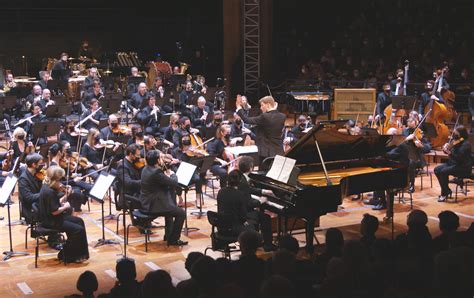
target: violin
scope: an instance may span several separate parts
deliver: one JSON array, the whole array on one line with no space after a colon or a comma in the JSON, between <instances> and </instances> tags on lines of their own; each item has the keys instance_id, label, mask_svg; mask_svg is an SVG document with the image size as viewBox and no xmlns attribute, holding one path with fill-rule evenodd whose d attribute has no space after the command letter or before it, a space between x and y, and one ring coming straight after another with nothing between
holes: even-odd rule
<instances>
[{"instance_id":1,"label":"violin","mask_svg":"<svg viewBox=\"0 0 474 298\"><path fill-rule=\"evenodd\" d=\"M127 125L119 125L117 126L112 128L112 132L115 134L131 134L131 128Z\"/></svg>"},{"instance_id":2,"label":"violin","mask_svg":"<svg viewBox=\"0 0 474 298\"><path fill-rule=\"evenodd\" d=\"M101 141L93 146L97 149L105 148L109 149L115 147L116 145L120 145L122 143L111 141L113 140L109 140L105 141Z\"/></svg>"},{"instance_id":3,"label":"violin","mask_svg":"<svg viewBox=\"0 0 474 298\"><path fill-rule=\"evenodd\" d=\"M87 136L88 130L84 128L74 128L76 129L72 132L70 132L70 135L74 137L78 137L79 136L83 137Z\"/></svg>"},{"instance_id":4,"label":"violin","mask_svg":"<svg viewBox=\"0 0 474 298\"><path fill-rule=\"evenodd\" d=\"M443 152L447 154L449 154L452 148L456 146L464 141L464 137L463 139L462 137L457 140L451 139L451 141L443 146Z\"/></svg>"},{"instance_id":5,"label":"violin","mask_svg":"<svg viewBox=\"0 0 474 298\"><path fill-rule=\"evenodd\" d=\"M70 159L72 159L72 156L69 160L69 161L64 157L59 160L59 166L65 170L71 172L73 172L75 169L77 165L77 162L74 162Z\"/></svg>"},{"instance_id":6,"label":"violin","mask_svg":"<svg viewBox=\"0 0 474 298\"><path fill-rule=\"evenodd\" d=\"M45 168L41 169L42 170L36 172L35 175L35 176L38 180L43 181L45 179L46 175L46 169Z\"/></svg>"},{"instance_id":7,"label":"violin","mask_svg":"<svg viewBox=\"0 0 474 298\"><path fill-rule=\"evenodd\" d=\"M143 168L146 164L146 162L145 158L141 158L139 159L133 163L134 167L139 170Z\"/></svg>"}]
</instances>

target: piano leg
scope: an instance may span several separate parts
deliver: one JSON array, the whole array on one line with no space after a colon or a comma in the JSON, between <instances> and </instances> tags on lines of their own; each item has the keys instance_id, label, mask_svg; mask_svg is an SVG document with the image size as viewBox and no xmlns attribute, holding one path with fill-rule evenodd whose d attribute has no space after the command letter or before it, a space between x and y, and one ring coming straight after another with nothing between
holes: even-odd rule
<instances>
[{"instance_id":1,"label":"piano leg","mask_svg":"<svg viewBox=\"0 0 474 298\"><path fill-rule=\"evenodd\" d=\"M311 256L313 255L314 249L313 239L314 237L314 228L315 218L308 218L310 219L306 219L306 247L307 253Z\"/></svg>"}]
</instances>

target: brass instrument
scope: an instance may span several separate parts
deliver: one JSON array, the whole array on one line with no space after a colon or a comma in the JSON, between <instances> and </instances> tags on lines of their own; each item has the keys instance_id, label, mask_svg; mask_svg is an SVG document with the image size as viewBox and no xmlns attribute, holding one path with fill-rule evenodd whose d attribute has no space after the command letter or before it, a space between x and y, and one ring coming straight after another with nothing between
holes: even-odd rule
<instances>
[{"instance_id":1,"label":"brass instrument","mask_svg":"<svg viewBox=\"0 0 474 298\"><path fill-rule=\"evenodd\" d=\"M180 74L186 74L186 72L190 65L184 62L179 62L180 66Z\"/></svg>"}]
</instances>

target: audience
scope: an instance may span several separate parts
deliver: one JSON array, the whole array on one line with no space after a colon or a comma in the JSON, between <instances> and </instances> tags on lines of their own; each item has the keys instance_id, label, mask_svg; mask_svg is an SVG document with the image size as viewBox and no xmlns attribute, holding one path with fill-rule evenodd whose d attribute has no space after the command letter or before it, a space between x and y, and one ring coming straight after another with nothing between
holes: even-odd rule
<instances>
[{"instance_id":1,"label":"audience","mask_svg":"<svg viewBox=\"0 0 474 298\"><path fill-rule=\"evenodd\" d=\"M163 270L149 272L141 283L137 281L135 263L127 259L120 260L116 265L117 283L108 294L102 294L97 297L144 297L210 298L227 297L231 298L316 297L321 298L334 297L474 297L474 265L473 236L474 226L463 232L457 231L460 225L458 216L450 211L443 211L438 215L441 234L432 240L427 227L428 218L426 213L420 210L412 210L407 217L408 232L398 235L393 243L389 239L374 237L378 227L378 218L364 213L360 229L361 239L345 241L341 231L335 227L327 230L324 251L313 260L299 257L299 243L292 235L283 235L278 242L278 250L265 261L256 254L262 240L256 231L245 231L240 234L238 239L242 255L235 261L224 258L214 259L199 252L189 252L184 267L190 274L190 279L182 281L175 288L169 273ZM77 288L82 294L68 297L93 297L98 287L97 279L91 271L84 271L77 282Z\"/></svg>"}]
</instances>

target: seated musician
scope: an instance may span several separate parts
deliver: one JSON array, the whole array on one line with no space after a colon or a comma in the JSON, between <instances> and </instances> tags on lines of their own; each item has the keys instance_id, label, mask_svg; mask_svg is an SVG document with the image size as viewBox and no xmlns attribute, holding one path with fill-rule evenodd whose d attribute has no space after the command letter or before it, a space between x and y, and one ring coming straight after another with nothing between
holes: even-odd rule
<instances>
[{"instance_id":1,"label":"seated musician","mask_svg":"<svg viewBox=\"0 0 474 298\"><path fill-rule=\"evenodd\" d=\"M200 157L199 153L192 151L191 144L190 135L183 135L180 141L179 147L175 147L172 152L173 157L179 160L179 161L188 162L192 159L193 156ZM196 169L196 171L191 179L190 184L195 184L196 194L196 206L198 206L198 202L201 202L200 197L202 194L202 185L205 177L200 177ZM181 196L182 191L179 187L177 190L178 200L179 198L178 207L183 204L182 194ZM174 172L177 170L178 166L173 167Z\"/></svg>"},{"instance_id":2,"label":"seated musician","mask_svg":"<svg viewBox=\"0 0 474 298\"><path fill-rule=\"evenodd\" d=\"M137 92L138 88L137 84L134 82L129 82L131 81L127 82L126 93L127 97L129 97L133 94ZM130 76L128 77L132 78L141 77L141 76L137 67L132 67L130 70Z\"/></svg>"},{"instance_id":3,"label":"seated musician","mask_svg":"<svg viewBox=\"0 0 474 298\"><path fill-rule=\"evenodd\" d=\"M199 133L199 130L196 129L191 127L191 119L186 116L184 116L179 119L179 126L175 131L173 135L172 141L175 147L179 147L180 141L183 135L188 134L195 133Z\"/></svg>"},{"instance_id":4,"label":"seated musician","mask_svg":"<svg viewBox=\"0 0 474 298\"><path fill-rule=\"evenodd\" d=\"M25 159L27 155L34 152L35 150L33 142L29 141L27 141L27 135L24 129L20 127L17 127L13 132L12 136L12 140L11 147L13 151L13 161L20 157L19 161L23 163L25 162Z\"/></svg>"},{"instance_id":5,"label":"seated musician","mask_svg":"<svg viewBox=\"0 0 474 298\"><path fill-rule=\"evenodd\" d=\"M105 158L104 154L104 150L106 150L105 146L101 145L100 140L100 133L96 128L91 128L88 133L86 141L82 147L80 154L81 157L85 157L88 161L86 166L82 169L84 173L82 174L91 174L92 179L95 180L99 177L99 173L92 173L98 169L102 168L103 159Z\"/></svg>"},{"instance_id":6,"label":"seated musician","mask_svg":"<svg viewBox=\"0 0 474 298\"><path fill-rule=\"evenodd\" d=\"M179 114L172 114L170 117L170 123L167 127L163 128L163 133L164 141L165 139L170 146L170 147L174 147L173 138L173 136L175 132L179 127L179 121L180 117Z\"/></svg>"},{"instance_id":7,"label":"seated musician","mask_svg":"<svg viewBox=\"0 0 474 298\"><path fill-rule=\"evenodd\" d=\"M71 148L72 148L72 151L76 151L78 146L80 135L79 130L75 128L76 123L73 119L72 117L67 117L66 120L64 130L60 133L59 138L60 141L64 141L69 143Z\"/></svg>"},{"instance_id":8,"label":"seated musician","mask_svg":"<svg viewBox=\"0 0 474 298\"><path fill-rule=\"evenodd\" d=\"M418 108L418 112L420 116L420 120L422 118L425 112L425 107L429 105L430 103L431 95L433 87L434 81L432 80L428 80L425 85L425 92L424 92L421 94Z\"/></svg>"},{"instance_id":9,"label":"seated musician","mask_svg":"<svg viewBox=\"0 0 474 298\"><path fill-rule=\"evenodd\" d=\"M216 135L214 140L208 143L207 150L209 154L214 155L218 158L214 165L211 167L210 171L215 175L219 177L220 183L221 188L226 185L228 167L227 163L232 160L231 158L225 149L228 146L234 146L239 139L238 138L232 139L230 137L230 129L229 125L221 124L217 130Z\"/></svg>"},{"instance_id":10,"label":"seated musician","mask_svg":"<svg viewBox=\"0 0 474 298\"><path fill-rule=\"evenodd\" d=\"M453 140L443 146L443 150L448 154L448 161L434 168L434 172L437 178L441 188L441 194L438 198L438 202L443 202L447 200L448 196L450 196L452 192L449 187L449 175L455 176L456 178L464 176L470 176L472 170L471 149L471 145L468 139L469 136L467 130L464 126L460 125L453 130Z\"/></svg>"},{"instance_id":11,"label":"seated musician","mask_svg":"<svg viewBox=\"0 0 474 298\"><path fill-rule=\"evenodd\" d=\"M43 113L47 112L46 111L46 108L51 105L54 105L55 103L51 98L51 91L48 89L43 89L41 98L38 104L39 104Z\"/></svg>"},{"instance_id":12,"label":"seated musician","mask_svg":"<svg viewBox=\"0 0 474 298\"><path fill-rule=\"evenodd\" d=\"M191 81L186 81L185 86L185 87L181 92L179 95L179 105L178 103L179 110L182 114L191 118L192 118L192 114L191 109L193 106L192 102L192 98L194 93L193 90L193 86Z\"/></svg>"},{"instance_id":13,"label":"seated musician","mask_svg":"<svg viewBox=\"0 0 474 298\"><path fill-rule=\"evenodd\" d=\"M246 116L248 117L250 112L251 106L248 102L247 96L238 94L237 96L237 100L235 101L240 101L241 103L242 113Z\"/></svg>"},{"instance_id":14,"label":"seated musician","mask_svg":"<svg viewBox=\"0 0 474 298\"><path fill-rule=\"evenodd\" d=\"M80 119L84 119L92 114L95 114L82 124L82 127L88 130L92 129L93 128L98 129L99 125L101 119L105 118L105 113L101 110L99 110L99 100L94 98L90 100L89 105L89 109L82 113Z\"/></svg>"},{"instance_id":15,"label":"seated musician","mask_svg":"<svg viewBox=\"0 0 474 298\"><path fill-rule=\"evenodd\" d=\"M218 213L228 220L235 235L238 235L246 230L251 230L256 231L259 223L252 218L248 218L248 199L246 194L238 189L240 184L242 175L237 171L232 171L229 175L227 185L219 190L217 197L217 207ZM264 251L272 251L276 249L276 246L272 244L271 221L267 218L264 224L261 222L264 245Z\"/></svg>"},{"instance_id":16,"label":"seated musician","mask_svg":"<svg viewBox=\"0 0 474 298\"><path fill-rule=\"evenodd\" d=\"M83 90L89 92L90 88L91 90L95 82L99 82L100 84L100 79L98 76L98 71L96 67L93 67L89 69L89 73L87 77L85 79L82 87L85 89Z\"/></svg>"},{"instance_id":17,"label":"seated musician","mask_svg":"<svg viewBox=\"0 0 474 298\"><path fill-rule=\"evenodd\" d=\"M30 118L29 120L25 122L23 126L28 134L30 138L35 144L40 145L46 142L46 139L41 137L39 141L37 143L37 139L33 139L33 134L32 136L33 131L32 128L35 123L37 123L42 122L46 120L46 116L42 113L41 107L38 102L38 104L33 105L31 108L31 112L25 115L25 118Z\"/></svg>"},{"instance_id":18,"label":"seated musician","mask_svg":"<svg viewBox=\"0 0 474 298\"><path fill-rule=\"evenodd\" d=\"M121 133L119 129L119 121L117 115L113 114L110 114L108 118L108 126L104 127L100 130L100 137L102 141L106 141L110 139L116 137L120 137Z\"/></svg>"},{"instance_id":19,"label":"seated musician","mask_svg":"<svg viewBox=\"0 0 474 298\"><path fill-rule=\"evenodd\" d=\"M102 85L101 87L100 81L96 80L94 81L93 81L92 85L86 93L85 91L82 102L83 106L87 108L89 105L90 107L90 102L94 99L101 100L104 96L104 94L102 90Z\"/></svg>"},{"instance_id":20,"label":"seated musician","mask_svg":"<svg viewBox=\"0 0 474 298\"><path fill-rule=\"evenodd\" d=\"M139 163L142 157L139 149L136 144L132 144L127 146L125 154L126 155L122 162L119 162L117 169L117 176L118 182L117 187L119 191L123 191L124 194L138 198L140 194L141 172L143 167ZM120 197L120 202L121 206L118 207L123 208L123 198Z\"/></svg>"},{"instance_id":21,"label":"seated musician","mask_svg":"<svg viewBox=\"0 0 474 298\"><path fill-rule=\"evenodd\" d=\"M193 86L193 90L197 93L202 94L206 94L207 92L208 87L205 83L206 81L205 77L201 75L197 75L196 79L194 82Z\"/></svg>"},{"instance_id":22,"label":"seated musician","mask_svg":"<svg viewBox=\"0 0 474 298\"><path fill-rule=\"evenodd\" d=\"M4 166L8 161L9 157L13 155L13 150L8 150L10 151L0 153L0 167L1 165L0 172L0 187L2 187L4 182L5 182L6 177L10 174L10 168L12 167L8 166L8 168L6 168Z\"/></svg>"},{"instance_id":23,"label":"seated musician","mask_svg":"<svg viewBox=\"0 0 474 298\"><path fill-rule=\"evenodd\" d=\"M162 116L160 107L156 105L156 98L153 93L149 93L149 96L147 101L147 105L138 113L137 118L139 122L143 125L145 134L149 135L158 136L160 133L160 121Z\"/></svg>"},{"instance_id":24,"label":"seated musician","mask_svg":"<svg viewBox=\"0 0 474 298\"><path fill-rule=\"evenodd\" d=\"M145 83L143 82L142 82L138 84L137 92L133 93L130 99L129 104L132 108L133 112L133 114L135 114L141 109L144 104L149 97L149 95L147 91L147 87Z\"/></svg>"},{"instance_id":25,"label":"seated musician","mask_svg":"<svg viewBox=\"0 0 474 298\"><path fill-rule=\"evenodd\" d=\"M377 97L376 104L376 112L375 123L378 125L385 117L384 112L386 107L390 105L392 101L391 100L391 95L392 97L390 84L387 81L383 86L383 92L380 92Z\"/></svg>"},{"instance_id":26,"label":"seated musician","mask_svg":"<svg viewBox=\"0 0 474 298\"><path fill-rule=\"evenodd\" d=\"M202 96L200 96L197 100L197 105L195 106L191 109L192 112L193 126L197 128L197 129L204 128L206 125L206 120L209 113L210 112L209 107L206 106L206 99Z\"/></svg>"},{"instance_id":27,"label":"seated musician","mask_svg":"<svg viewBox=\"0 0 474 298\"><path fill-rule=\"evenodd\" d=\"M188 245L187 241L180 240L180 236L186 215L183 210L176 205L174 189L178 186L177 177L170 169L164 167L164 162L160 156L159 150L152 150L147 153L146 160L147 164L142 171L141 175L140 198L142 205L140 211L148 215L165 216L165 240L169 246L177 246Z\"/></svg>"},{"instance_id":28,"label":"seated musician","mask_svg":"<svg viewBox=\"0 0 474 298\"><path fill-rule=\"evenodd\" d=\"M41 87L43 90L49 87L46 85L49 83L47 82L51 79L50 75L50 72L48 71L40 71L40 75L41 79L38 83Z\"/></svg>"},{"instance_id":29,"label":"seated musician","mask_svg":"<svg viewBox=\"0 0 474 298\"><path fill-rule=\"evenodd\" d=\"M413 151L413 154L410 154L410 160L408 170L409 182L410 180L409 191L414 193L414 185L416 173L416 170L422 168L426 165L426 161L423 154L429 153L431 149L431 145L424 135L420 129L421 140L416 135L415 130L418 124L417 118L411 117L407 119L407 128L402 129L402 134L407 137L406 140L408 142L410 151Z\"/></svg>"},{"instance_id":30,"label":"seated musician","mask_svg":"<svg viewBox=\"0 0 474 298\"><path fill-rule=\"evenodd\" d=\"M11 89L16 88L17 86L17 85L14 81L14 77L12 73L8 73L5 77L5 81L1 87L0 85L0 94L2 94L4 95L11 91Z\"/></svg>"},{"instance_id":31,"label":"seated musician","mask_svg":"<svg viewBox=\"0 0 474 298\"><path fill-rule=\"evenodd\" d=\"M231 125L231 132L230 134L232 139L234 138L241 137L244 141L246 137L249 136L251 140L255 140L256 138L255 134L251 130L242 120L242 118L236 113L234 113L234 117L233 121ZM237 145L243 145L242 142L238 142Z\"/></svg>"},{"instance_id":32,"label":"seated musician","mask_svg":"<svg viewBox=\"0 0 474 298\"><path fill-rule=\"evenodd\" d=\"M55 143L50 146L48 151L49 167L58 166L64 169L66 174L62 181L63 185L68 185L72 187L70 195L68 197L68 202L70 202L72 209L77 212L81 212L81 205L87 203L87 196L91 189L92 189L92 185L86 182L82 181L80 177L71 177L73 173L74 169L68 162L66 159L65 147L63 143Z\"/></svg>"},{"instance_id":33,"label":"seated musician","mask_svg":"<svg viewBox=\"0 0 474 298\"><path fill-rule=\"evenodd\" d=\"M31 93L26 97L26 101L32 106L40 102L42 94L42 89L40 85L38 84L34 84Z\"/></svg>"},{"instance_id":34,"label":"seated musician","mask_svg":"<svg viewBox=\"0 0 474 298\"><path fill-rule=\"evenodd\" d=\"M284 144L290 144L290 146L293 146L312 126L310 118L309 119L303 115L300 115L297 121L298 125L294 126L291 130L287 137L287 140L283 140Z\"/></svg>"},{"instance_id":35,"label":"seated musician","mask_svg":"<svg viewBox=\"0 0 474 298\"><path fill-rule=\"evenodd\" d=\"M57 166L51 166L46 172L46 176L40 192L38 200L39 204L39 215L40 221L44 227L49 228L56 229L62 232L66 232L67 240L63 248L58 255L58 259L66 263L77 262L86 261L89 257L87 236L85 226L83 220L79 217L69 215L71 206L67 199L71 192L70 188L64 187L61 183L61 179L65 176L65 171L61 168Z\"/></svg>"},{"instance_id":36,"label":"seated musician","mask_svg":"<svg viewBox=\"0 0 474 298\"><path fill-rule=\"evenodd\" d=\"M361 134L361 130L359 126L356 124L354 120L350 119L344 124L344 125L342 128L338 129L338 132L343 133L349 135L359 135Z\"/></svg>"},{"instance_id":37,"label":"seated musician","mask_svg":"<svg viewBox=\"0 0 474 298\"><path fill-rule=\"evenodd\" d=\"M25 219L27 223L30 223L32 218L32 210L33 204L38 202L42 181L35 175L46 167L43 157L40 154L34 153L26 156L26 164L27 168L23 171L18 180L19 198L21 205L21 214Z\"/></svg>"}]
</instances>

